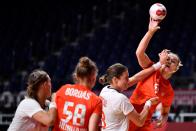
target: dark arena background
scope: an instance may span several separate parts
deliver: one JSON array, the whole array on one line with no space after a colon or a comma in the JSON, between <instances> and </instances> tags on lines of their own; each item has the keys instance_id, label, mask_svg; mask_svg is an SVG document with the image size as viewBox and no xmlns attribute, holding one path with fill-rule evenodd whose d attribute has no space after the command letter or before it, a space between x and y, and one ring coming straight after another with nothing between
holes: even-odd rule
<instances>
[{"instance_id":1,"label":"dark arena background","mask_svg":"<svg viewBox=\"0 0 196 131\"><path fill-rule=\"evenodd\" d=\"M188 1L180 0L155 1L151 0L107 0L55 1L50 0L46 1L26 1L22 4L14 3L1 4L0 13L0 107L0 131L5 131L11 122L18 104L24 98L26 89L26 77L33 69L40 68L48 72L51 77L53 86L53 92L60 88L61 84L72 83L72 79L71 75L78 60L81 56L87 56L96 62L99 69L99 73L98 77L104 73L107 67L117 62L124 64L129 68L129 74L132 75L141 69L137 61L135 53L138 44L148 28L149 16L149 7L156 2L164 4L167 9L167 17L160 23L161 29L155 35L151 41L147 52L153 60L158 60L158 54L161 50L166 48L178 54L182 60L183 66L171 79L172 84L175 91L175 98L170 113L168 124L161 130L174 131L183 131L187 129L190 131L196 131L196 65L195 60L196 52L196 20L195 5L193 0ZM98 82L93 90L98 94L102 87ZM129 97L135 86L124 93Z\"/></svg>"}]
</instances>

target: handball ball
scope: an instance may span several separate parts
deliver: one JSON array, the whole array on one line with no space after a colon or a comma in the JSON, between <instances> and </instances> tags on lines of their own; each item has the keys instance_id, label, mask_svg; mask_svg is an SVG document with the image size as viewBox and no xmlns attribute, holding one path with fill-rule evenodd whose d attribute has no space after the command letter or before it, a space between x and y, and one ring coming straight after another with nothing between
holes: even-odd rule
<instances>
[{"instance_id":1,"label":"handball ball","mask_svg":"<svg viewBox=\"0 0 196 131\"><path fill-rule=\"evenodd\" d=\"M149 13L152 19L157 20L163 20L165 17L167 13L166 7L164 5L160 3L156 3L152 5L149 10Z\"/></svg>"}]
</instances>

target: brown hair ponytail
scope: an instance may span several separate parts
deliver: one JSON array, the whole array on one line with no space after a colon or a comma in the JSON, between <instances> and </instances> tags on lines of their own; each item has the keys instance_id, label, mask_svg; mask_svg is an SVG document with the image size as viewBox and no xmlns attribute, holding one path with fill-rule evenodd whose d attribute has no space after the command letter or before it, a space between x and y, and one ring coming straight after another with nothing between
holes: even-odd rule
<instances>
[{"instance_id":1,"label":"brown hair ponytail","mask_svg":"<svg viewBox=\"0 0 196 131\"><path fill-rule=\"evenodd\" d=\"M27 86L27 96L31 98L33 98L37 100L37 92L39 89L41 84L50 79L49 75L45 72L46 71L36 69L35 71L34 69L33 73L32 71L28 77Z\"/></svg>"},{"instance_id":2,"label":"brown hair ponytail","mask_svg":"<svg viewBox=\"0 0 196 131\"><path fill-rule=\"evenodd\" d=\"M114 64L107 69L106 74L102 76L99 78L99 82L104 85L104 84L108 84L111 83L113 77L115 77L119 78L122 74L124 72L129 69L125 66L119 63L115 63L117 64Z\"/></svg>"}]
</instances>

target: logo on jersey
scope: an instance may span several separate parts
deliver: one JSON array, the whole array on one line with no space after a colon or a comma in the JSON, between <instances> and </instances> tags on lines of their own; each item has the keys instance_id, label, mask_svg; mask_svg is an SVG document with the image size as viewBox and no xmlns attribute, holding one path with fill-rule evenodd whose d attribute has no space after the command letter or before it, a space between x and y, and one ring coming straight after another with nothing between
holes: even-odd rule
<instances>
[{"instance_id":1,"label":"logo on jersey","mask_svg":"<svg viewBox=\"0 0 196 131\"><path fill-rule=\"evenodd\" d=\"M88 100L90 99L91 94L89 93L86 92L88 91L82 91L77 89L71 88L67 88L65 92L65 95L71 96L83 99Z\"/></svg>"},{"instance_id":2,"label":"logo on jersey","mask_svg":"<svg viewBox=\"0 0 196 131\"><path fill-rule=\"evenodd\" d=\"M159 90L159 84L155 83L154 86L155 94L158 94Z\"/></svg>"}]
</instances>

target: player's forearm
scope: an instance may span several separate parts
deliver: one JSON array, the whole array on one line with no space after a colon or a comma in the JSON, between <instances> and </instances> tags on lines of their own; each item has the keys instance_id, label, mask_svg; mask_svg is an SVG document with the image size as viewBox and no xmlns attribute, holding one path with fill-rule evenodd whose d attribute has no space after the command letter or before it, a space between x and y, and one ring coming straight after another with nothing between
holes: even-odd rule
<instances>
[{"instance_id":1,"label":"player's forearm","mask_svg":"<svg viewBox=\"0 0 196 131\"><path fill-rule=\"evenodd\" d=\"M148 76L156 70L152 67L150 67L148 68L143 70L134 75L133 77L129 78L130 84L131 85L132 85L142 80Z\"/></svg>"},{"instance_id":2,"label":"player's forearm","mask_svg":"<svg viewBox=\"0 0 196 131\"><path fill-rule=\"evenodd\" d=\"M140 42L136 51L136 54L139 65L143 68L145 68L149 65L151 61L147 54L145 53L149 43L154 33L150 31L148 31L145 35Z\"/></svg>"},{"instance_id":3,"label":"player's forearm","mask_svg":"<svg viewBox=\"0 0 196 131\"><path fill-rule=\"evenodd\" d=\"M145 106L144 107L141 113L138 113L135 109L131 112L128 114L128 119L133 122L133 123L139 127L142 127L144 124L148 114L149 108Z\"/></svg>"},{"instance_id":4,"label":"player's forearm","mask_svg":"<svg viewBox=\"0 0 196 131\"><path fill-rule=\"evenodd\" d=\"M148 114L151 106L152 104L153 103L149 100L147 101L146 102L141 113L140 113L138 117L136 117L137 121L136 119L136 125L140 127L142 127L144 124L146 120Z\"/></svg>"},{"instance_id":5,"label":"player's forearm","mask_svg":"<svg viewBox=\"0 0 196 131\"><path fill-rule=\"evenodd\" d=\"M45 125L50 126L51 126L55 123L57 111L56 109L57 107L56 108L56 103L52 102L51 102L49 106L49 109L45 118L46 118L45 123Z\"/></svg>"},{"instance_id":6,"label":"player's forearm","mask_svg":"<svg viewBox=\"0 0 196 131\"><path fill-rule=\"evenodd\" d=\"M57 111L56 108L51 108L53 109L50 109L48 113L49 113L49 121L50 119L49 123L50 127L51 126L55 123Z\"/></svg>"},{"instance_id":7,"label":"player's forearm","mask_svg":"<svg viewBox=\"0 0 196 131\"><path fill-rule=\"evenodd\" d=\"M141 113L140 114L139 119L141 123L140 127L141 126L143 126L147 117L149 111L149 107L145 106L144 107Z\"/></svg>"},{"instance_id":8,"label":"player's forearm","mask_svg":"<svg viewBox=\"0 0 196 131\"><path fill-rule=\"evenodd\" d=\"M151 66L151 67L144 69L133 76L129 78L129 87L135 84L140 81L141 81L150 75L155 71L159 69L161 67L161 63L159 62L156 63Z\"/></svg>"},{"instance_id":9,"label":"player's forearm","mask_svg":"<svg viewBox=\"0 0 196 131\"><path fill-rule=\"evenodd\" d=\"M139 44L138 49L137 47L136 53L137 57L140 57L138 58L143 57L144 57L145 53L146 50L151 39L154 34L154 32L150 31L148 31L142 39Z\"/></svg>"}]
</instances>

